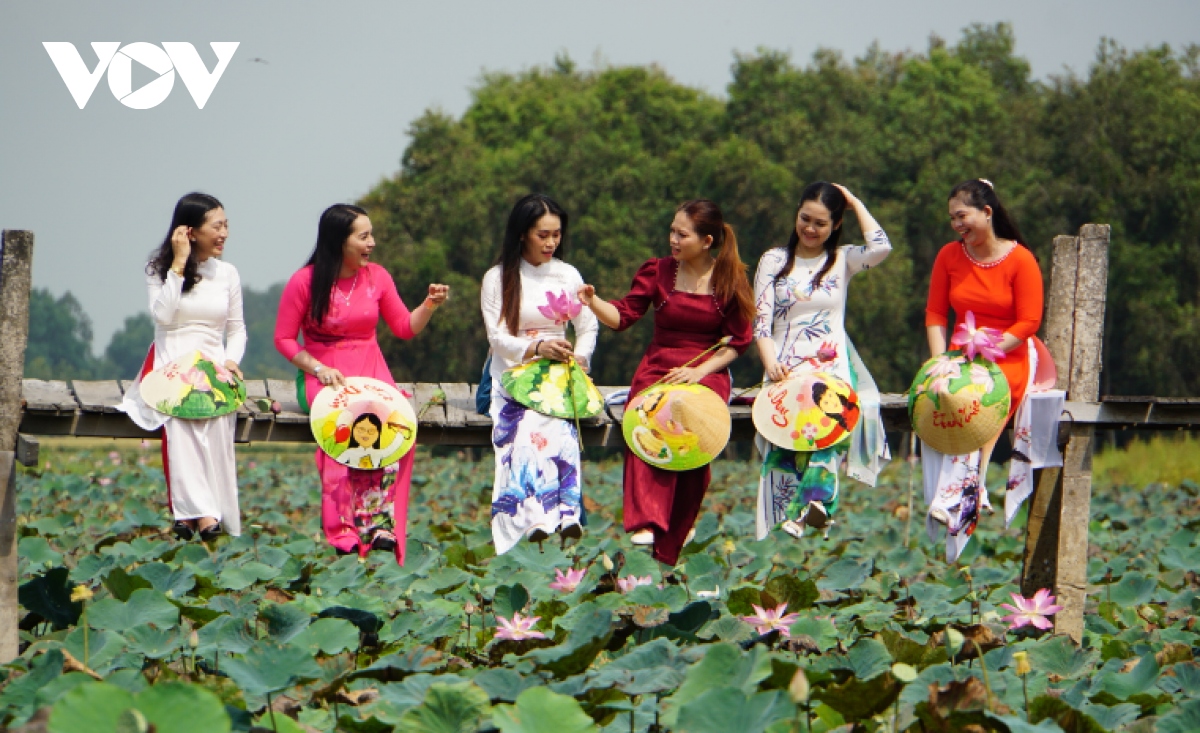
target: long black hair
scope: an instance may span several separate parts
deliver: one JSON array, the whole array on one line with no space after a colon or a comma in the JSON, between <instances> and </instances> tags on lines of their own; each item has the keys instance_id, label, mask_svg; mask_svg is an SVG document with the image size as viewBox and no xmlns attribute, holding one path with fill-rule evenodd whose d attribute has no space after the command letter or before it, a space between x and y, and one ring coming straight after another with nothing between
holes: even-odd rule
<instances>
[{"instance_id":1,"label":"long black hair","mask_svg":"<svg viewBox=\"0 0 1200 733\"><path fill-rule=\"evenodd\" d=\"M842 224L847 201L843 193L831 183L826 181L817 181L806 186L802 193L792 220L793 224L790 237L786 246L787 258L781 270L775 276L775 282L788 275L794 265L799 239L796 223L803 204L809 201L818 201L830 211L832 228L829 236L822 245L827 256L822 266L812 279L811 286L814 291L825 275L834 266L842 233Z\"/></svg>"},{"instance_id":2,"label":"long black hair","mask_svg":"<svg viewBox=\"0 0 1200 733\"><path fill-rule=\"evenodd\" d=\"M849 430L844 413L830 413L825 411L820 405L821 400L828 390L838 398L842 405L843 411L854 407L856 403L845 396L835 391L830 390L828 386L823 382L817 382L813 384L812 391L813 401L822 412L824 414L839 424L843 430Z\"/></svg>"},{"instance_id":3,"label":"long black hair","mask_svg":"<svg viewBox=\"0 0 1200 733\"><path fill-rule=\"evenodd\" d=\"M994 233L998 238L1011 240L1028 248L1028 247L1015 222L1000 201L991 183L979 178L968 180L958 184L950 192L947 202L960 195L965 204L982 211L985 206L992 208L991 222Z\"/></svg>"},{"instance_id":4,"label":"long black hair","mask_svg":"<svg viewBox=\"0 0 1200 733\"><path fill-rule=\"evenodd\" d=\"M502 247L497 262L501 267L502 291L502 317L511 335L517 335L519 326L521 299L520 264L523 254L523 237L546 214L557 216L561 223L562 238L554 256L561 259L566 251L568 224L568 215L565 209L548 196L533 192L520 199L511 210L506 227Z\"/></svg>"},{"instance_id":5,"label":"long black hair","mask_svg":"<svg viewBox=\"0 0 1200 733\"><path fill-rule=\"evenodd\" d=\"M332 290L342 267L344 245L349 236L358 217L368 215L364 209L350 204L336 204L326 209L320 217L317 242L306 264L312 266L309 315L315 325L321 324L328 312Z\"/></svg>"},{"instance_id":6,"label":"long black hair","mask_svg":"<svg viewBox=\"0 0 1200 733\"><path fill-rule=\"evenodd\" d=\"M203 193L193 192L180 198L175 207L170 227L159 248L152 255L146 266L147 275L156 275L164 282L174 260L174 251L171 241L173 233L179 226L198 228L202 226L209 211L223 207L222 203L214 197ZM198 262L193 248L184 267L184 279L183 292L188 292L203 278L197 273Z\"/></svg>"}]
</instances>

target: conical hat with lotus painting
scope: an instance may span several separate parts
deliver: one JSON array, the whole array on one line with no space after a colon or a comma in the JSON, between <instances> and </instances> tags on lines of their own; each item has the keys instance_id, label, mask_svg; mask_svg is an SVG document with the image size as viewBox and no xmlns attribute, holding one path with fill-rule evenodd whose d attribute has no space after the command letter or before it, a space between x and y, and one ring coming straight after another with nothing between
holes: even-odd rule
<instances>
[{"instance_id":1,"label":"conical hat with lotus painting","mask_svg":"<svg viewBox=\"0 0 1200 733\"><path fill-rule=\"evenodd\" d=\"M187 419L208 419L225 415L235 411L246 400L246 387L241 378L199 351L195 350L143 376L138 388L143 401L157 411L172 417Z\"/></svg>"},{"instance_id":2,"label":"conical hat with lotus painting","mask_svg":"<svg viewBox=\"0 0 1200 733\"><path fill-rule=\"evenodd\" d=\"M979 449L997 436L1007 421L1011 398L1008 382L998 366L981 355L971 359L959 351L950 351L926 362L916 376L908 393L908 406L912 427L923 442L939 452L949 455L963 455Z\"/></svg>"}]
</instances>

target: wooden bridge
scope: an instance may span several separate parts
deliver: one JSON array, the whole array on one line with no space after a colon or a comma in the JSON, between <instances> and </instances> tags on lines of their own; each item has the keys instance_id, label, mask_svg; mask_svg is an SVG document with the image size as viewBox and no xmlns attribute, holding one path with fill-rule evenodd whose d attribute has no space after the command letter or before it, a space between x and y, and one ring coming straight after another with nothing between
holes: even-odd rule
<instances>
[{"instance_id":1,"label":"wooden bridge","mask_svg":"<svg viewBox=\"0 0 1200 733\"><path fill-rule=\"evenodd\" d=\"M1065 609L1055 616L1055 631L1079 640L1083 629L1094 432L1096 428L1182 429L1200 425L1200 399L1171 399L1152 397L1099 397L1102 345L1110 227L1087 224L1074 236L1055 237L1043 337L1059 369L1057 388L1065 390L1068 398L1060 423L1059 440L1064 459L1062 468L1041 470L1031 499L1021 588L1027 597L1040 588L1052 588ZM15 462L36 463L38 436L158 438L143 431L116 409L131 382L22 380L27 331L33 240L32 232L4 231L0 244L0 664L17 656L18 624L15 489ZM421 412L418 441L425 444L489 446L492 421L474 411L474 385L418 383L404 386L415 395L414 406ZM307 416L300 412L293 382L281 380L249 380L248 396L280 403L279 413L261 409L252 398L237 413L237 442L311 442ZM605 415L581 421L585 445L620 446L623 442L619 425ZM904 395L884 394L881 399L884 422L889 431L910 431ZM733 440L748 440L754 435L749 406L733 405Z\"/></svg>"}]
</instances>

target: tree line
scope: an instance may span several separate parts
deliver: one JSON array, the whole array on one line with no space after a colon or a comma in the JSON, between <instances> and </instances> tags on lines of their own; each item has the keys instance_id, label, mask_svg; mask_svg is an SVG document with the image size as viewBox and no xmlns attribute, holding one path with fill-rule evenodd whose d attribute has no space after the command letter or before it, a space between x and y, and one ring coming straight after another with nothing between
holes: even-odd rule
<instances>
[{"instance_id":1,"label":"tree line","mask_svg":"<svg viewBox=\"0 0 1200 733\"><path fill-rule=\"evenodd\" d=\"M1051 239L1091 221L1113 225L1102 388L1105 394L1200 395L1200 317L1197 287L1200 276L1200 48L1127 50L1103 40L1086 75L1066 74L1036 81L1007 24L968 27L954 45L933 37L926 51L891 53L873 45L856 60L823 49L806 66L768 48L735 57L724 99L680 84L654 66L583 70L564 55L547 68L484 75L460 118L431 109L413 123L399 170L358 202L370 211L378 243L376 258L392 272L407 303L419 303L428 282L448 282L455 293L415 343L382 336L385 353L398 379L425 381L477 381L487 348L478 305L479 281L494 262L510 205L529 190L549 193L569 210L566 258L607 298L624 294L639 263L667 252L667 230L676 204L696 196L714 199L737 230L742 256L752 270L763 251L787 241L799 192L807 182L822 179L844 183L869 206L896 248L883 265L855 279L848 309L848 331L884 391L903 391L925 355L923 313L929 275L937 250L954 236L948 225L946 194L960 180L981 176L993 181L1049 277ZM651 336L649 318L626 334L601 333L593 374L601 384L626 384ZM756 356L735 362L737 384L748 387L762 379ZM268 320L250 341L272 352ZM850 216L843 242L862 241Z\"/></svg>"}]
</instances>

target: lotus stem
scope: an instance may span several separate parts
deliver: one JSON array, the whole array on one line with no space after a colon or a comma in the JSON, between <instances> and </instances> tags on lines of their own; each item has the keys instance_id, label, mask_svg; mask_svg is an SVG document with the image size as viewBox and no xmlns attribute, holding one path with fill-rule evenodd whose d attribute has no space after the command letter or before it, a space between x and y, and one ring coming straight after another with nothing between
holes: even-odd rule
<instances>
[{"instance_id":1,"label":"lotus stem","mask_svg":"<svg viewBox=\"0 0 1200 733\"><path fill-rule=\"evenodd\" d=\"M993 694L991 688L987 669L982 650L977 641L973 638L969 640L975 647L980 664L987 697L987 704L989 712L994 712Z\"/></svg>"},{"instance_id":2,"label":"lotus stem","mask_svg":"<svg viewBox=\"0 0 1200 733\"><path fill-rule=\"evenodd\" d=\"M677 368L685 368L690 366L699 359L720 348L728 345L730 337L724 337L704 351L698 354L690 360ZM646 388L647 390L663 383L663 380L660 380Z\"/></svg>"}]
</instances>

